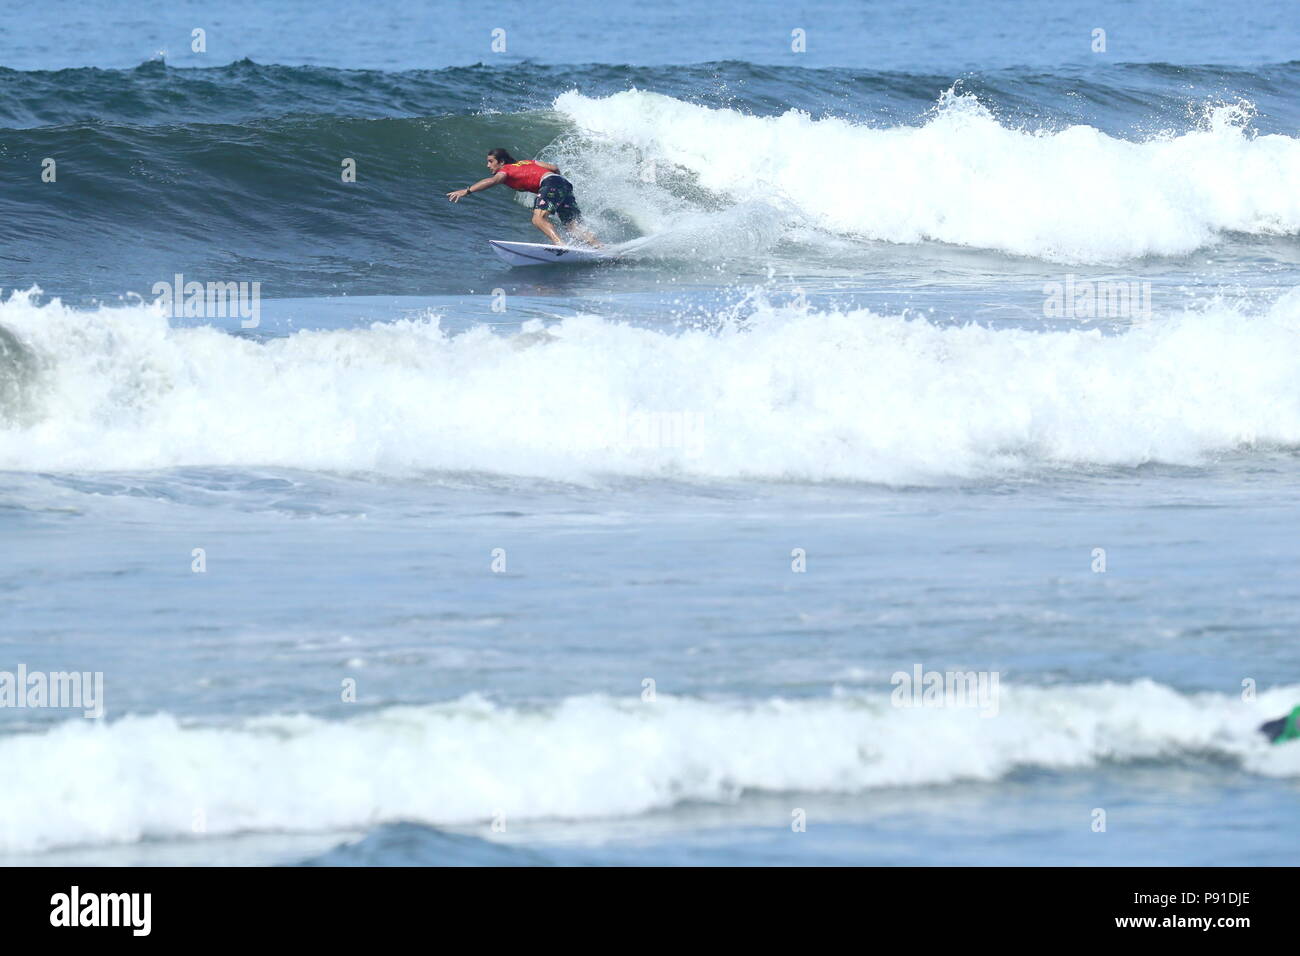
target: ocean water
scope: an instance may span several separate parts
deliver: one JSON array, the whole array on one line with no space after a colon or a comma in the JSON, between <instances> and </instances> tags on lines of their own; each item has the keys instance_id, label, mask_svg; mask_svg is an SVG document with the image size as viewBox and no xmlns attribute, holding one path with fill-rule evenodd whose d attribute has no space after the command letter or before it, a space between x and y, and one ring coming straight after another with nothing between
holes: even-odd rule
<instances>
[{"instance_id":1,"label":"ocean water","mask_svg":"<svg viewBox=\"0 0 1300 956\"><path fill-rule=\"evenodd\" d=\"M945 2L609 6L580 0L533 27L531 5L284 3L0 4L0 673L102 673L101 719L71 707L1 706L0 864L338 865L1287 865L1300 834L1300 744L1270 745L1257 727L1300 704L1300 34L1294 4ZM608 242L644 238L629 258L588 268L511 269L490 254L487 238L536 241L526 207L500 189L452 206L443 195L478 179L489 146L557 162L573 181L588 223ZM175 311L158 285L258 282L255 315ZM974 696L912 699L899 678L976 674Z\"/></svg>"}]
</instances>

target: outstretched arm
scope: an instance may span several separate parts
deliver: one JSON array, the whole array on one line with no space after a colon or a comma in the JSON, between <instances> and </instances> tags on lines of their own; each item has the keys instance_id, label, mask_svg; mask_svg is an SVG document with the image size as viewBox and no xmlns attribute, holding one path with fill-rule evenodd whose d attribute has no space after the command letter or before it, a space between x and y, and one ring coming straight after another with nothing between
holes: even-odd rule
<instances>
[{"instance_id":1,"label":"outstretched arm","mask_svg":"<svg viewBox=\"0 0 1300 956\"><path fill-rule=\"evenodd\" d=\"M447 197L451 202L455 203L469 194L473 192L479 192L503 181L505 177L504 173L499 172L492 176L481 180L464 189L456 190L448 193Z\"/></svg>"}]
</instances>

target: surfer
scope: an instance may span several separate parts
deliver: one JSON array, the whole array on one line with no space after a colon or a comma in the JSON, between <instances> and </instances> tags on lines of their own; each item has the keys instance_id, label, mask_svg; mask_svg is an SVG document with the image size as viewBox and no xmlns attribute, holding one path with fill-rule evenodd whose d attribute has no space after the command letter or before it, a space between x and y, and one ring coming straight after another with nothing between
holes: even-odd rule
<instances>
[{"instance_id":1,"label":"surfer","mask_svg":"<svg viewBox=\"0 0 1300 956\"><path fill-rule=\"evenodd\" d=\"M453 191L446 195L454 204L472 193L481 191L503 182L514 190L537 193L531 222L556 245L563 245L562 239L548 218L553 212L567 230L591 246L600 248L601 244L591 232L581 225L581 213L574 197L572 184L560 174L559 166L538 160L517 161L504 148L495 148L488 151L487 166L492 174L466 188Z\"/></svg>"}]
</instances>

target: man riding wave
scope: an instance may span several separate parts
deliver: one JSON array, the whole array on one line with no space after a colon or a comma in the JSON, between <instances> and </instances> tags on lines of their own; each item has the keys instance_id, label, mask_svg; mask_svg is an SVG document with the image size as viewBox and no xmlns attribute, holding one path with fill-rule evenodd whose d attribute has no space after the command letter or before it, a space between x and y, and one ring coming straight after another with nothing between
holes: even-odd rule
<instances>
[{"instance_id":1,"label":"man riding wave","mask_svg":"<svg viewBox=\"0 0 1300 956\"><path fill-rule=\"evenodd\" d=\"M449 200L455 204L468 195L502 183L517 191L525 191L537 193L531 222L556 245L563 245L560 235L548 218L553 212L570 233L592 246L598 247L602 245L591 232L581 225L581 213L574 197L572 184L560 174L559 166L538 160L517 161L503 147L488 150L487 165L491 175L467 187L447 194Z\"/></svg>"}]
</instances>

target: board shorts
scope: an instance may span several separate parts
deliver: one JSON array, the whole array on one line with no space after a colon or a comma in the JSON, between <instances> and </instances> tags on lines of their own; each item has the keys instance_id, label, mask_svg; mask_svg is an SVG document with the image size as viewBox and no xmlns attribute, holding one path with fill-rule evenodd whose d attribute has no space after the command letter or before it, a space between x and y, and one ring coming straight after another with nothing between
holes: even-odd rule
<instances>
[{"instance_id":1,"label":"board shorts","mask_svg":"<svg viewBox=\"0 0 1300 956\"><path fill-rule=\"evenodd\" d=\"M562 224L567 224L581 216L580 210L576 203L571 182L556 173L545 178L540 182L537 196L534 202L534 208L554 212Z\"/></svg>"}]
</instances>

